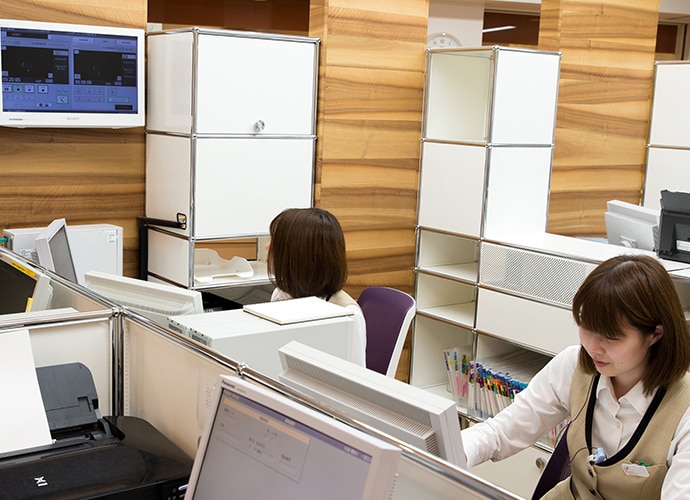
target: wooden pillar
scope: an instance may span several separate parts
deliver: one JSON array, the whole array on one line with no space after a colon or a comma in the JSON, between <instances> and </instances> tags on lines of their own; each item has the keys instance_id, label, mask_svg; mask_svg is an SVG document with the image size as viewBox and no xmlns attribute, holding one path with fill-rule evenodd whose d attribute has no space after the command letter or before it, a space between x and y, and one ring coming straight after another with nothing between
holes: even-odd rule
<instances>
[{"instance_id":1,"label":"wooden pillar","mask_svg":"<svg viewBox=\"0 0 690 500\"><path fill-rule=\"evenodd\" d=\"M316 205L333 212L342 224L346 237L349 267L348 291L355 297L368 285L385 285L412 292L415 243L415 229L428 11L428 0L311 0L309 36L321 38L319 97L317 127L317 173L315 181Z\"/></svg>"},{"instance_id":2,"label":"wooden pillar","mask_svg":"<svg viewBox=\"0 0 690 500\"><path fill-rule=\"evenodd\" d=\"M605 235L604 214L607 200L616 198L634 203L640 203L644 167L659 7L659 0L542 0L539 45L540 50L562 51L562 59L548 228L549 232L571 235Z\"/></svg>"}]
</instances>

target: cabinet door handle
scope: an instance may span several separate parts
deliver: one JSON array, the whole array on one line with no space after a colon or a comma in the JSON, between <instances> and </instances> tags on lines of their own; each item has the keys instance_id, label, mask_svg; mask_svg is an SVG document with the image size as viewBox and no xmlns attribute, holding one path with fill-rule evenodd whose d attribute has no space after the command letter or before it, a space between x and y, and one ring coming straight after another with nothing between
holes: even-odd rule
<instances>
[{"instance_id":1,"label":"cabinet door handle","mask_svg":"<svg viewBox=\"0 0 690 500\"><path fill-rule=\"evenodd\" d=\"M265 122L262 120L258 120L254 123L253 128L255 132L260 132L264 130L265 126Z\"/></svg>"},{"instance_id":2,"label":"cabinet door handle","mask_svg":"<svg viewBox=\"0 0 690 500\"><path fill-rule=\"evenodd\" d=\"M543 471L545 467L546 464L546 460L544 458L540 457L539 457L535 460L535 464L537 468L541 471Z\"/></svg>"}]
</instances>

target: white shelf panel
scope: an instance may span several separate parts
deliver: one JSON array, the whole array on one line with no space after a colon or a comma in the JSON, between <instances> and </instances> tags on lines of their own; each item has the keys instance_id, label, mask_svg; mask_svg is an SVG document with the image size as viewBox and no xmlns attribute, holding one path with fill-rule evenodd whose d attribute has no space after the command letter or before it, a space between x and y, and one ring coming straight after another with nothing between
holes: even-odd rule
<instances>
[{"instance_id":1,"label":"white shelf panel","mask_svg":"<svg viewBox=\"0 0 690 500\"><path fill-rule=\"evenodd\" d=\"M432 266L420 268L421 271L448 277L450 278L462 280L472 283L476 283L477 281L478 263L469 263L467 264L456 264L450 265Z\"/></svg>"},{"instance_id":2,"label":"white shelf panel","mask_svg":"<svg viewBox=\"0 0 690 500\"><path fill-rule=\"evenodd\" d=\"M453 304L427 308L419 309L418 307L417 312L427 315L431 317L447 321L451 323L470 328L473 328L476 303L472 301L471 303Z\"/></svg>"}]
</instances>

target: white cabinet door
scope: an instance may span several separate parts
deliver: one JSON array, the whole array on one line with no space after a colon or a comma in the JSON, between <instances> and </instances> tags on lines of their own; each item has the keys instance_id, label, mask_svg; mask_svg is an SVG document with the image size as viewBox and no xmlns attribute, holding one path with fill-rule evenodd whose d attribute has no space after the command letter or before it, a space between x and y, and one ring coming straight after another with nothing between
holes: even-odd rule
<instances>
[{"instance_id":1,"label":"white cabinet door","mask_svg":"<svg viewBox=\"0 0 690 500\"><path fill-rule=\"evenodd\" d=\"M552 147L494 147L490 149L488 163L487 198L484 216L483 237L498 237L516 233L521 234L540 233L546 230L548 211L552 151Z\"/></svg>"},{"instance_id":2,"label":"white cabinet door","mask_svg":"<svg viewBox=\"0 0 690 500\"><path fill-rule=\"evenodd\" d=\"M654 147L649 146L647 154L647 166L645 176L643 206L657 210L661 210L660 199L662 190L690 192L690 150Z\"/></svg>"},{"instance_id":3,"label":"white cabinet door","mask_svg":"<svg viewBox=\"0 0 690 500\"><path fill-rule=\"evenodd\" d=\"M270 222L284 208L302 208L311 206L312 198L314 141L310 139L233 139L205 138L197 140L196 149L194 199L193 233L196 238L213 238L248 235L267 234Z\"/></svg>"},{"instance_id":4,"label":"white cabinet door","mask_svg":"<svg viewBox=\"0 0 690 500\"><path fill-rule=\"evenodd\" d=\"M201 133L222 133L252 134L258 131L254 129L255 124L262 122L261 134L309 135L314 133L314 126L316 66L316 44L303 41L290 41L248 37L226 36L201 33L198 42L198 84L196 90L196 132Z\"/></svg>"},{"instance_id":5,"label":"white cabinet door","mask_svg":"<svg viewBox=\"0 0 690 500\"><path fill-rule=\"evenodd\" d=\"M495 144L552 144L554 140L560 63L560 54L553 52L538 52L515 50L509 50L498 48L496 52L495 92L492 114L491 142Z\"/></svg>"},{"instance_id":6,"label":"white cabinet door","mask_svg":"<svg viewBox=\"0 0 690 500\"><path fill-rule=\"evenodd\" d=\"M230 135L262 134L267 135L315 135L316 86L318 67L318 40L313 38L263 35L259 36L227 30L207 30L197 28L176 32L152 33L148 37L147 129L184 134L192 133ZM262 122L260 130L254 128Z\"/></svg>"},{"instance_id":7,"label":"white cabinet door","mask_svg":"<svg viewBox=\"0 0 690 500\"><path fill-rule=\"evenodd\" d=\"M478 332L485 332L499 338L543 352L554 355L570 345L579 344L578 331L570 310L559 307L524 299L510 295L480 288L478 292L476 328Z\"/></svg>"},{"instance_id":8,"label":"white cabinet door","mask_svg":"<svg viewBox=\"0 0 690 500\"><path fill-rule=\"evenodd\" d=\"M548 460L550 454L535 448L528 448L513 456L498 462L488 462L471 468L470 472L523 498L531 498L541 474L540 466Z\"/></svg>"},{"instance_id":9,"label":"white cabinet door","mask_svg":"<svg viewBox=\"0 0 690 500\"><path fill-rule=\"evenodd\" d=\"M680 147L690 147L690 94L687 89L690 84L690 64L686 61L681 62L675 61L668 61L664 62L657 62L655 68L654 87L650 120L649 144L655 146Z\"/></svg>"},{"instance_id":10,"label":"white cabinet door","mask_svg":"<svg viewBox=\"0 0 690 500\"><path fill-rule=\"evenodd\" d=\"M420 226L476 237L480 236L483 207L486 157L487 149L482 146L472 146L430 142L424 142L422 148L422 160L420 178L418 222Z\"/></svg>"}]
</instances>

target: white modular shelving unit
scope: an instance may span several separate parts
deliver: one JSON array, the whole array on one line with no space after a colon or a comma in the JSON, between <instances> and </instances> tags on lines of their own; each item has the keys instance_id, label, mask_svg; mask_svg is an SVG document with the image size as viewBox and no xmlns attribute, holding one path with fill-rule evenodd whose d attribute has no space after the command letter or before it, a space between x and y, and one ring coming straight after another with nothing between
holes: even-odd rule
<instances>
[{"instance_id":1,"label":"white modular shelving unit","mask_svg":"<svg viewBox=\"0 0 690 500\"><path fill-rule=\"evenodd\" d=\"M473 49L432 49L427 51L427 75L420 174L415 283L417 310L413 333L410 379L411 384L452 399L442 353L444 349L469 346L475 357L493 356L525 348L525 341L516 337L519 330L510 328L510 318L491 299L510 300L511 296L481 283L484 247L488 239L500 240L512 234L543 233L546 229L561 53L497 47ZM544 462L548 456L547 451L531 448L495 467L491 464L476 468L473 472L523 496L528 496L541 473L534 461ZM475 419L471 408L458 406L459 414ZM483 325L486 319L495 320L491 325ZM476 328L479 320L484 327Z\"/></svg>"},{"instance_id":2,"label":"white modular shelving unit","mask_svg":"<svg viewBox=\"0 0 690 500\"><path fill-rule=\"evenodd\" d=\"M690 192L690 94L687 89L690 85L690 61L657 61L655 65L654 80L645 176L642 206L660 210L660 194L662 190Z\"/></svg>"},{"instance_id":3,"label":"white modular shelving unit","mask_svg":"<svg viewBox=\"0 0 690 500\"><path fill-rule=\"evenodd\" d=\"M427 52L427 73L420 178L417 238L416 281L417 318L415 322L410 380L412 384L452 397L446 391L446 375L441 352L444 348L477 343L475 327L479 295L479 266L482 240L517 233L544 232L546 228L560 61L560 53L497 47L474 49L432 49Z\"/></svg>"},{"instance_id":4,"label":"white modular shelving unit","mask_svg":"<svg viewBox=\"0 0 690 500\"><path fill-rule=\"evenodd\" d=\"M148 34L148 89L146 181L146 216L153 219L171 220L186 219L186 229L153 227L149 232L148 277L189 288L225 286L247 281L224 278L200 281L194 270L195 254L199 243L266 236L271 219L286 207L312 207L315 143L316 101L319 39L197 28L190 28ZM251 262L256 272L254 280L268 282L264 262Z\"/></svg>"}]
</instances>

